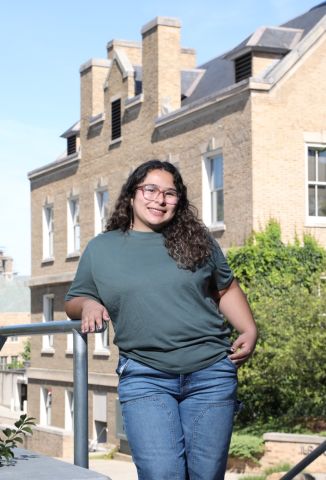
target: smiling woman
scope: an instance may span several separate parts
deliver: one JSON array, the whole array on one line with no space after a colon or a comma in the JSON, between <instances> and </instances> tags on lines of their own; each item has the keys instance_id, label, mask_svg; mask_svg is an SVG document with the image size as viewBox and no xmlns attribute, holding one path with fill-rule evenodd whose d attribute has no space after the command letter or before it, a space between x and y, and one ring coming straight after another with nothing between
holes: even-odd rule
<instances>
[{"instance_id":1,"label":"smiling woman","mask_svg":"<svg viewBox=\"0 0 326 480\"><path fill-rule=\"evenodd\" d=\"M214 480L224 478L228 450L236 408L237 368L248 359L254 349L257 335L255 323L244 295L236 282L219 246L196 216L196 211L187 200L187 189L178 170L171 163L152 160L141 165L131 174L123 186L105 233L98 236L89 243L81 259L75 279L66 297L66 312L71 319L82 318L82 332L93 331L105 321L112 320L120 356L117 371L119 378L118 390L126 432L139 477L147 480L179 478ZM232 346L229 339L230 329L226 327L222 313L240 334Z\"/></svg>"}]
</instances>

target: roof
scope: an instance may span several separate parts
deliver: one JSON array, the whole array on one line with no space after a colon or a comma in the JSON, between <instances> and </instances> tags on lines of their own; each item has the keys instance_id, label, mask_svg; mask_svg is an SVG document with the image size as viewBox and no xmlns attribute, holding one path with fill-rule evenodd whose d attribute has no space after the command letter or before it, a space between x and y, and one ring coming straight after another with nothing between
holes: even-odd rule
<instances>
[{"instance_id":1,"label":"roof","mask_svg":"<svg viewBox=\"0 0 326 480\"><path fill-rule=\"evenodd\" d=\"M194 91L189 97L183 99L182 106L187 105L193 102L210 95L234 84L234 65L233 60L236 56L251 50L255 50L274 51L285 54L288 52L311 31L326 14L326 2L323 2L301 15L285 23L278 27L261 27L237 46L226 53L200 66L205 72Z\"/></svg>"},{"instance_id":2,"label":"roof","mask_svg":"<svg viewBox=\"0 0 326 480\"><path fill-rule=\"evenodd\" d=\"M10 279L0 278L0 313L13 312L15 313L20 312L30 312L31 303L30 296L30 289L26 285L28 277L21 276L17 276Z\"/></svg>"}]
</instances>

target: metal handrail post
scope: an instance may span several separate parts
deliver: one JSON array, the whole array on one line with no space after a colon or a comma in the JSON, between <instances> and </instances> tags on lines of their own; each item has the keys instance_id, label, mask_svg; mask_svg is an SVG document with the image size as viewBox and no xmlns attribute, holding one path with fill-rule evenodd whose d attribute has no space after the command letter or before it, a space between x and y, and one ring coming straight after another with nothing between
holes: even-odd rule
<instances>
[{"instance_id":1,"label":"metal handrail post","mask_svg":"<svg viewBox=\"0 0 326 480\"><path fill-rule=\"evenodd\" d=\"M88 363L87 340L87 334L82 334L76 330L73 330L74 354L74 363L73 367L74 375L74 443L74 464L84 468L89 468L88 448Z\"/></svg>"},{"instance_id":2,"label":"metal handrail post","mask_svg":"<svg viewBox=\"0 0 326 480\"><path fill-rule=\"evenodd\" d=\"M310 453L283 476L282 475L281 480L291 480L305 468L323 453L326 451L326 440L325 440Z\"/></svg>"}]
</instances>

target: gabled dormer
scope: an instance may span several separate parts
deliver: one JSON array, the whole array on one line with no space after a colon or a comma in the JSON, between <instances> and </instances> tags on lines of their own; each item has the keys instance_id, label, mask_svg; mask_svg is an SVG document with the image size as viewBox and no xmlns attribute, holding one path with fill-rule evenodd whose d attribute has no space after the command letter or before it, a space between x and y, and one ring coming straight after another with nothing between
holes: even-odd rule
<instances>
[{"instance_id":1,"label":"gabled dormer","mask_svg":"<svg viewBox=\"0 0 326 480\"><path fill-rule=\"evenodd\" d=\"M296 46L302 37L303 31L302 29L279 27L261 27L252 35L235 49L225 55L225 59L233 61L234 65L234 79L235 83L251 77L258 77L263 73L273 66Z\"/></svg>"}]
</instances>

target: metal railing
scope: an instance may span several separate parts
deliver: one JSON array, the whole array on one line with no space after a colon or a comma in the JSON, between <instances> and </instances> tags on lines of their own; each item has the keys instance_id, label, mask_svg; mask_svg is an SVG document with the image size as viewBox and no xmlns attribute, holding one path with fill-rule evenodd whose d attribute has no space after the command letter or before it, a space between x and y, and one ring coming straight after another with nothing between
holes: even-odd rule
<instances>
[{"instance_id":1,"label":"metal railing","mask_svg":"<svg viewBox=\"0 0 326 480\"><path fill-rule=\"evenodd\" d=\"M321 455L326 451L326 440L319 445L302 460L296 464L292 469L283 476L282 476L280 480L290 480L294 479L294 477L300 473L317 458Z\"/></svg>"},{"instance_id":2,"label":"metal railing","mask_svg":"<svg viewBox=\"0 0 326 480\"><path fill-rule=\"evenodd\" d=\"M17 336L45 335L63 333L65 334L73 332L73 365L74 405L74 464L85 468L89 468L88 448L88 365L87 334L80 333L81 327L81 320L66 321L55 321L38 323L14 325L4 327L0 327L0 352L8 337ZM104 328L95 331L102 332Z\"/></svg>"}]
</instances>

